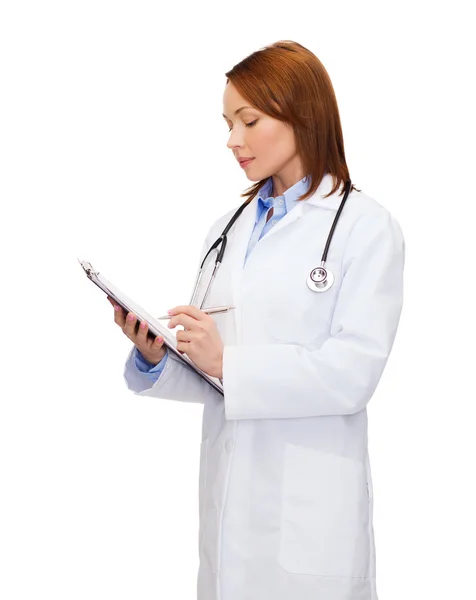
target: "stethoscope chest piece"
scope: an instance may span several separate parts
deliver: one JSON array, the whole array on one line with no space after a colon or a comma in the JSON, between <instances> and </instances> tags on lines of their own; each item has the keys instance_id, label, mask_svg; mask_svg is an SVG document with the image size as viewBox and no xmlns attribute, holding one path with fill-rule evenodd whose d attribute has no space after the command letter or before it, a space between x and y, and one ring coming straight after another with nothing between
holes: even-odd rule
<instances>
[{"instance_id":1,"label":"stethoscope chest piece","mask_svg":"<svg viewBox=\"0 0 476 600\"><path fill-rule=\"evenodd\" d=\"M333 285L334 281L334 277L331 271L327 270L324 266L319 266L321 267L314 268L309 274L307 278L307 284L310 290L316 292L325 292Z\"/></svg>"}]
</instances>

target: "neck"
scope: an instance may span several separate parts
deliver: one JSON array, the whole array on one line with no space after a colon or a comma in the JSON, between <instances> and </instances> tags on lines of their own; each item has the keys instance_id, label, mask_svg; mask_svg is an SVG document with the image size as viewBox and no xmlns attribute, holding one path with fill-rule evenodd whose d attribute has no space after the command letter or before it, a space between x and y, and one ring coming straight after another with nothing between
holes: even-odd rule
<instances>
[{"instance_id":1,"label":"neck","mask_svg":"<svg viewBox=\"0 0 476 600\"><path fill-rule=\"evenodd\" d=\"M294 185L304 177L302 166L299 161L285 165L287 166L276 174L272 175L273 187L273 197L275 197L283 195L285 191Z\"/></svg>"}]
</instances>

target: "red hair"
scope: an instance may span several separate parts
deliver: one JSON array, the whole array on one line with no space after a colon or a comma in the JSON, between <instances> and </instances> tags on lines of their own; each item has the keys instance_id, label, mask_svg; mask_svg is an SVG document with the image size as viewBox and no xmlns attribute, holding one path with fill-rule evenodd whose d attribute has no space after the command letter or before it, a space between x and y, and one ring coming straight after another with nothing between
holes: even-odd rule
<instances>
[{"instance_id":1,"label":"red hair","mask_svg":"<svg viewBox=\"0 0 476 600\"><path fill-rule=\"evenodd\" d=\"M253 106L262 112L292 126L295 136L297 152L301 159L305 174L310 177L310 188L299 200L305 200L317 190L325 174L329 173L333 176L334 186L327 196L336 192L339 187L349 179L349 171L346 164L341 124L335 93L329 76L323 65L313 53L297 42L283 40L265 47L249 55L226 73L227 84L231 81L239 93ZM267 178L254 184L241 195L251 202Z\"/></svg>"}]
</instances>

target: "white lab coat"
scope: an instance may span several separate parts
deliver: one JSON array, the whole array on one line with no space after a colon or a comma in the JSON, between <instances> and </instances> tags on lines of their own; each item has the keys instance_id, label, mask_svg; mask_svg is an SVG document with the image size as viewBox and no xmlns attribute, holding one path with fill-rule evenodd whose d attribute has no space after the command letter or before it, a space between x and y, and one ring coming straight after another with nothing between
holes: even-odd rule
<instances>
[{"instance_id":1,"label":"white lab coat","mask_svg":"<svg viewBox=\"0 0 476 600\"><path fill-rule=\"evenodd\" d=\"M386 208L363 193L351 191L331 241L327 264L335 276L335 284L325 293L312 292L306 285L307 274L320 264L325 243L342 196L322 197L332 189L332 177L326 174L315 195L293 208L257 243L243 268L245 254L255 220L257 198L247 207L229 233L226 253L206 305L236 305L236 310L215 317L225 346L223 360L224 399L171 353L161 376L154 385L134 367L131 350L123 373L128 386L136 395L204 403L199 486L199 547L198 600L377 600L373 523L373 495L367 445L367 405L376 388L392 348L402 308L405 242L399 224ZM208 233L201 256L218 237L236 208L217 220ZM201 283L206 284L215 260L210 261Z\"/></svg>"}]
</instances>

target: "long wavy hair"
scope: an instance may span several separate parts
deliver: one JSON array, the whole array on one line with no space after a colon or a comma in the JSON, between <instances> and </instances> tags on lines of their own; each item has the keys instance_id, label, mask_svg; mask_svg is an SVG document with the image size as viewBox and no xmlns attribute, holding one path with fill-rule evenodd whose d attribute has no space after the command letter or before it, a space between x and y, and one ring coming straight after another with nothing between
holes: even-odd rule
<instances>
[{"instance_id":1,"label":"long wavy hair","mask_svg":"<svg viewBox=\"0 0 476 600\"><path fill-rule=\"evenodd\" d=\"M292 126L295 136L297 152L301 159L306 176L310 178L310 186L307 192L300 197L301 202L314 194L326 173L330 173L333 177L334 186L326 197L336 192L349 178L349 171L346 163L342 131L339 112L335 94L329 75L319 59L309 50L297 42L286 40L281 40L252 53L226 73L226 85L231 81L239 93L253 106L262 112ZM268 178L255 183L241 195L251 202ZM353 184L351 189L359 191Z\"/></svg>"}]
</instances>

